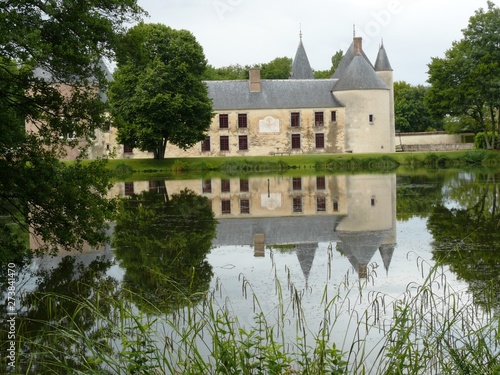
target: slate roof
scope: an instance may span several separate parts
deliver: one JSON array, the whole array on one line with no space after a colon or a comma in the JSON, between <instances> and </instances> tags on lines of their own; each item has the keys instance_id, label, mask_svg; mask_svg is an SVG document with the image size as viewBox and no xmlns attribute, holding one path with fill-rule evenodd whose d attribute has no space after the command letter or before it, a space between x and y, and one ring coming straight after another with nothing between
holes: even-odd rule
<instances>
[{"instance_id":1,"label":"slate roof","mask_svg":"<svg viewBox=\"0 0 500 375\"><path fill-rule=\"evenodd\" d=\"M338 236L342 244L338 244L356 271L358 271L360 265L367 265L370 263L373 256L390 233L390 231L379 231L375 232L337 232ZM384 258L383 261L385 267L389 268L390 261ZM382 257L392 256L392 253L381 253Z\"/></svg>"},{"instance_id":2,"label":"slate roof","mask_svg":"<svg viewBox=\"0 0 500 375\"><path fill-rule=\"evenodd\" d=\"M208 88L209 97L213 100L213 110L219 110L257 109L298 108L323 108L342 107L343 105L332 95L331 90L336 80L328 79L313 79L309 80L301 79L299 80L290 79L286 80L261 80L261 92L249 92L249 80L225 81L205 81Z\"/></svg>"},{"instance_id":3,"label":"slate roof","mask_svg":"<svg viewBox=\"0 0 500 375\"><path fill-rule=\"evenodd\" d=\"M212 242L212 246L233 245L253 245L253 235L260 233L265 234L265 241L266 245L282 244L297 244L336 241L337 235L333 230L341 217L330 215L317 215L315 216L302 216L268 217L228 218L218 219L217 234L216 238Z\"/></svg>"},{"instance_id":4,"label":"slate roof","mask_svg":"<svg viewBox=\"0 0 500 375\"><path fill-rule=\"evenodd\" d=\"M352 42L350 46L344 55L339 64L337 68L331 78L333 79L337 79L343 76L344 75L347 68L349 66L355 55L354 52L354 42ZM369 65L373 68L373 66L368 58L364 52L365 51L362 51L362 55L363 57Z\"/></svg>"},{"instance_id":5,"label":"slate roof","mask_svg":"<svg viewBox=\"0 0 500 375\"><path fill-rule=\"evenodd\" d=\"M301 39L293 61L291 70L290 79L314 79L314 75Z\"/></svg>"},{"instance_id":6,"label":"slate roof","mask_svg":"<svg viewBox=\"0 0 500 375\"><path fill-rule=\"evenodd\" d=\"M393 70L391 66L385 49L382 43L381 45L376 59L375 66L375 70L378 71L391 71Z\"/></svg>"},{"instance_id":7,"label":"slate roof","mask_svg":"<svg viewBox=\"0 0 500 375\"><path fill-rule=\"evenodd\" d=\"M359 54L354 56L352 60L333 87L333 91L359 90L362 89L388 89L384 82L377 74L372 66L363 55Z\"/></svg>"}]
</instances>

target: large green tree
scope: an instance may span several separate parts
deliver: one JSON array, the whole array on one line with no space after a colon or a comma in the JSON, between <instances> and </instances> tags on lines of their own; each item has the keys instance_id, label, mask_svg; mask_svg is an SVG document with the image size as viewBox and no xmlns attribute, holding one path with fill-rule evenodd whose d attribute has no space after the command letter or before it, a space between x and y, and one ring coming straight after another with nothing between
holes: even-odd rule
<instances>
[{"instance_id":1,"label":"large green tree","mask_svg":"<svg viewBox=\"0 0 500 375\"><path fill-rule=\"evenodd\" d=\"M442 121L431 116L425 104L425 94L428 89L422 85L413 86L403 81L394 82L394 100L395 122L396 128L403 132L422 132L430 130L442 130L443 125Z\"/></svg>"},{"instance_id":2,"label":"large green tree","mask_svg":"<svg viewBox=\"0 0 500 375\"><path fill-rule=\"evenodd\" d=\"M445 58L433 58L429 66L429 82L431 86L426 97L426 102L431 111L438 116L449 116L460 119L465 117L472 119L475 126L472 130L491 131L499 137L496 143L496 148L500 147L500 112L500 51L498 47L500 43L500 9L488 0L488 10L481 8L471 17L467 28L463 30L463 37L460 41L454 42L451 48L445 52ZM495 138L491 141L486 138L487 148L495 148Z\"/></svg>"},{"instance_id":3,"label":"large green tree","mask_svg":"<svg viewBox=\"0 0 500 375\"><path fill-rule=\"evenodd\" d=\"M202 79L207 63L201 46L190 32L185 30L176 30L161 24L150 24L140 23L128 31L121 41L117 54L117 68L109 92L111 110L118 132L118 141L133 147L137 147L144 151L153 151L155 159L164 159L167 144L170 143L185 149L204 139L213 116L212 103L208 96L208 90Z\"/></svg>"},{"instance_id":4,"label":"large green tree","mask_svg":"<svg viewBox=\"0 0 500 375\"><path fill-rule=\"evenodd\" d=\"M61 0L43 1L10 0L1 2L0 11L0 246L0 263L20 261L28 254L27 245L28 231L40 241L39 249L48 250L79 248L85 242L94 245L104 240L103 227L112 207L106 196L109 185L109 178L102 161L85 164L78 160L73 165L60 162L68 146L76 146L76 142L61 137L61 133L72 133L90 143L97 129L105 125L105 105L102 95L107 83L101 59L112 58L118 35L124 32L124 25L137 19L142 13L135 0L65 1ZM27 133L24 126L25 122L33 124L34 131ZM0 273L8 269L2 265Z\"/></svg>"}]
</instances>

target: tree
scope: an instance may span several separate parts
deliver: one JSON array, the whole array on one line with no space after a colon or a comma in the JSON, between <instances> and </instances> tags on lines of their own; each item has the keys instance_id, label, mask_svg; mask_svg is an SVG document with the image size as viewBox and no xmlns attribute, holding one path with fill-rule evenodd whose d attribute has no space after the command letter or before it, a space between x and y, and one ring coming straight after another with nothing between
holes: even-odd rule
<instances>
[{"instance_id":1,"label":"tree","mask_svg":"<svg viewBox=\"0 0 500 375\"><path fill-rule=\"evenodd\" d=\"M266 79L288 79L290 76L292 63L292 59L287 57L282 57L280 58L276 58L268 63L261 64L260 68L261 70L261 78Z\"/></svg>"},{"instance_id":2,"label":"tree","mask_svg":"<svg viewBox=\"0 0 500 375\"><path fill-rule=\"evenodd\" d=\"M459 118L466 116L471 118L476 125L475 130L482 130L486 134L490 130L498 134L497 147L500 148L500 87L498 83L500 79L500 51L498 47L500 43L500 36L498 32L500 28L500 11L492 2L488 0L488 10L480 9L471 17L467 28L463 30L464 37L459 41L453 43L452 48L445 52L445 58L433 58L429 65L429 82L432 86L426 97L426 103L434 114L442 116L448 115ZM485 142L489 148L495 148L495 139L490 143L486 136Z\"/></svg>"},{"instance_id":3,"label":"tree","mask_svg":"<svg viewBox=\"0 0 500 375\"><path fill-rule=\"evenodd\" d=\"M206 62L203 50L191 33L185 30L176 30L161 24L149 24L141 23L128 31L121 41L117 54L117 68L109 92L111 111L117 130L118 141L133 147L137 147L144 151L154 151L154 159L163 159L168 142L185 149L204 139L212 118L212 103L208 96L208 90L202 79L206 66Z\"/></svg>"},{"instance_id":4,"label":"tree","mask_svg":"<svg viewBox=\"0 0 500 375\"><path fill-rule=\"evenodd\" d=\"M334 73L343 57L343 50L339 50L332 56L331 61L332 65L330 69L329 70L317 71L314 72L314 76L316 79L325 78L331 78L331 77Z\"/></svg>"},{"instance_id":5,"label":"tree","mask_svg":"<svg viewBox=\"0 0 500 375\"><path fill-rule=\"evenodd\" d=\"M61 137L61 133L69 131L90 143L97 129L104 126L105 120L102 93L108 83L102 68L102 58L112 58L118 35L124 32L124 24L135 21L142 13L135 0L103 0L92 2L55 1L51 3L35 1L14 0L2 3L0 10L0 135L0 263L22 261L29 252L27 248L27 232L41 240L41 249L55 251L60 248L77 249L85 242L95 245L104 239L103 227L113 207L106 197L110 178L102 160L84 164L79 160L71 164L59 162L68 146L75 146L76 142ZM26 134L24 127L25 121L32 124L35 131ZM6 272L6 266L0 272Z\"/></svg>"},{"instance_id":6,"label":"tree","mask_svg":"<svg viewBox=\"0 0 500 375\"><path fill-rule=\"evenodd\" d=\"M207 65L207 69L203 75L203 80L243 80L248 79L250 66L232 65L220 68L216 68L210 65Z\"/></svg>"},{"instance_id":7,"label":"tree","mask_svg":"<svg viewBox=\"0 0 500 375\"><path fill-rule=\"evenodd\" d=\"M443 125L442 121L432 118L425 104L424 99L427 88L422 85L413 86L403 81L394 83L394 100L395 120L396 128L403 132L423 132L431 129L436 130L441 130Z\"/></svg>"}]
</instances>

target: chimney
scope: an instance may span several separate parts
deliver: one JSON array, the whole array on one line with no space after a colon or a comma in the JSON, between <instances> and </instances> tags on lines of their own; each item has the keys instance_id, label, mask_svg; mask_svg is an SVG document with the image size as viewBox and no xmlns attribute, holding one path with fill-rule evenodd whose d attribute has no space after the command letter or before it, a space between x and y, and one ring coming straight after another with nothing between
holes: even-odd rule
<instances>
[{"instance_id":1,"label":"chimney","mask_svg":"<svg viewBox=\"0 0 500 375\"><path fill-rule=\"evenodd\" d=\"M261 92L261 84L260 73L260 69L256 68L252 68L249 72L249 76L250 92Z\"/></svg>"},{"instance_id":2,"label":"chimney","mask_svg":"<svg viewBox=\"0 0 500 375\"><path fill-rule=\"evenodd\" d=\"M361 55L363 51L362 48L362 38L360 37L354 37L353 44L354 42L354 54L355 56L359 54L360 55Z\"/></svg>"}]
</instances>

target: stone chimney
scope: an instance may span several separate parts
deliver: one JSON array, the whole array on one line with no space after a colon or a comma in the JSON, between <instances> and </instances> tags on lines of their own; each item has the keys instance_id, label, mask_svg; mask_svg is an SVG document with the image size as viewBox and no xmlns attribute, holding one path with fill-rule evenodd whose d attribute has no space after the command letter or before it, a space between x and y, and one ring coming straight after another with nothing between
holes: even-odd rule
<instances>
[{"instance_id":1,"label":"stone chimney","mask_svg":"<svg viewBox=\"0 0 500 375\"><path fill-rule=\"evenodd\" d=\"M359 54L360 55L361 55L363 51L362 48L362 38L360 37L354 37L353 44L354 42L354 54L355 56Z\"/></svg>"},{"instance_id":2,"label":"stone chimney","mask_svg":"<svg viewBox=\"0 0 500 375\"><path fill-rule=\"evenodd\" d=\"M260 73L260 69L256 68L253 68L249 70L249 78L250 92L261 92L261 84Z\"/></svg>"}]
</instances>

